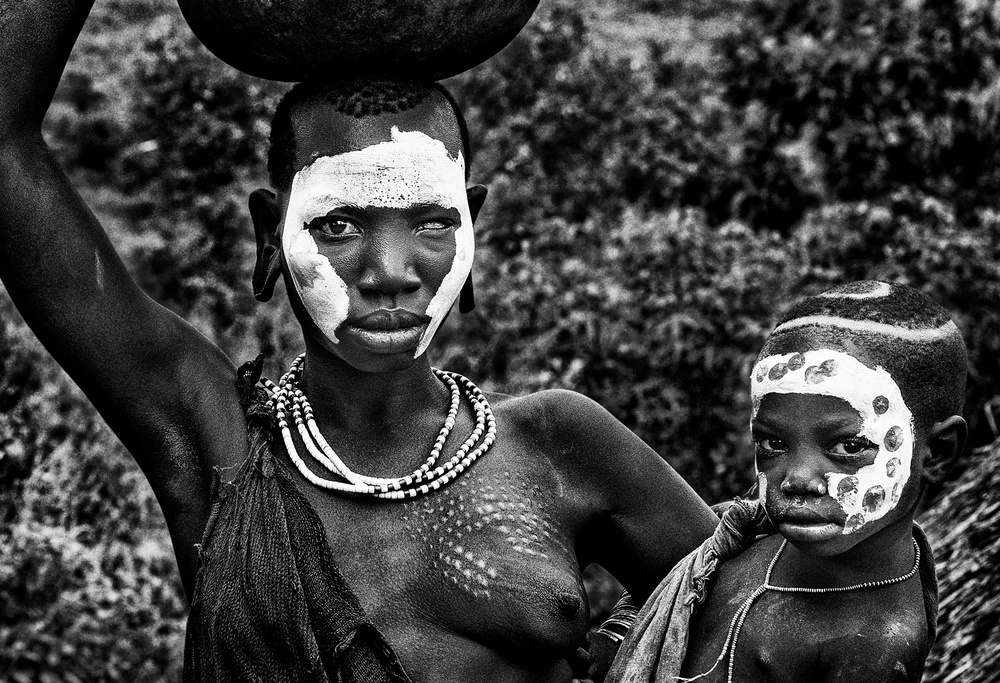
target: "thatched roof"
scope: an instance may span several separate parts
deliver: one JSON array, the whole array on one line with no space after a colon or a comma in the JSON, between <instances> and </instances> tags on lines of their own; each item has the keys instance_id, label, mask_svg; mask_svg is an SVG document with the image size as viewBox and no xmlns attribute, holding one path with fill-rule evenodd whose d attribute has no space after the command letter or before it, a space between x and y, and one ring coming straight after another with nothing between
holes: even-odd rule
<instances>
[{"instance_id":1,"label":"thatched roof","mask_svg":"<svg viewBox=\"0 0 1000 683\"><path fill-rule=\"evenodd\" d=\"M924 677L925 683L982 683L1000 680L1000 439L991 446L974 452L972 465L949 487L949 491L920 517L934 549L938 575L940 600L937 641L931 652Z\"/></svg>"}]
</instances>

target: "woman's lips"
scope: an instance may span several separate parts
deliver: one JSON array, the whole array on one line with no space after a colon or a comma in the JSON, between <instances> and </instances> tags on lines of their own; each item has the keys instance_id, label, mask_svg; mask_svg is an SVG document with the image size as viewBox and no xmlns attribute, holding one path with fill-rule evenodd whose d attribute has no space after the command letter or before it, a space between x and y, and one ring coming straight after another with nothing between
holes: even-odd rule
<instances>
[{"instance_id":1,"label":"woman's lips","mask_svg":"<svg viewBox=\"0 0 1000 683\"><path fill-rule=\"evenodd\" d=\"M381 354L390 354L399 353L414 349L418 343L429 322L429 317L402 310L381 310L347 321L342 327L342 333L353 338L358 344L374 353Z\"/></svg>"},{"instance_id":2,"label":"woman's lips","mask_svg":"<svg viewBox=\"0 0 1000 683\"><path fill-rule=\"evenodd\" d=\"M382 309L356 318L348 319L344 324L366 330L395 330L403 328L413 328L428 324L430 320L428 316L414 313L401 309Z\"/></svg>"}]
</instances>

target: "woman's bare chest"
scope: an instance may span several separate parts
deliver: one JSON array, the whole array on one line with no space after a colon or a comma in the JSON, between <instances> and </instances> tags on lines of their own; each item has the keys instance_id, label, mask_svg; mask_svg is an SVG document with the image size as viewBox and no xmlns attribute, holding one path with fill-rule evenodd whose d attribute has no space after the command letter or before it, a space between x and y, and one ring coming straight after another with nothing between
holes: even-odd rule
<instances>
[{"instance_id":1,"label":"woman's bare chest","mask_svg":"<svg viewBox=\"0 0 1000 683\"><path fill-rule=\"evenodd\" d=\"M410 630L414 622L425 622L428 629L441 629L496 650L551 655L571 651L583 640L589 612L574 548L574 531L564 506L538 483L521 474L481 467L434 494L412 500L359 505L329 498L323 491L308 494L324 525L328 541L342 572L371 619L391 638L395 630Z\"/></svg>"}]
</instances>

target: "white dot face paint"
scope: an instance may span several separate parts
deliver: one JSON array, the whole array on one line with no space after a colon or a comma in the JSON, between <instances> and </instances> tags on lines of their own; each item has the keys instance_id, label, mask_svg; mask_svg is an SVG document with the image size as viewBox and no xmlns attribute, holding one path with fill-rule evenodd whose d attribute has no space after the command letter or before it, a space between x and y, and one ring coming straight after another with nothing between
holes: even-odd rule
<instances>
[{"instance_id":1,"label":"white dot face paint","mask_svg":"<svg viewBox=\"0 0 1000 683\"><path fill-rule=\"evenodd\" d=\"M843 534L852 533L867 524L883 517L895 507L910 474L914 443L912 415L902 398L899 388L889 373L880 367L871 369L852 356L836 350L822 349L771 356L758 361L750 378L754 417L764 396L770 393L791 394L809 394L835 397L845 401L860 414L862 425L860 434L879 447L873 464L861 467L855 474L826 473L827 494L835 499L848 516Z\"/></svg>"},{"instance_id":2,"label":"white dot face paint","mask_svg":"<svg viewBox=\"0 0 1000 683\"><path fill-rule=\"evenodd\" d=\"M406 209L418 205L434 204L458 210L460 222L455 231L455 255L449 271L424 311L431 319L416 348L414 358L422 354L458 296L471 270L474 253L472 221L465 188L465 170L463 157L453 158L443 143L419 131L403 132L393 126L390 140L355 151L320 158L294 175L282 229L282 247L291 278L305 308L321 332L333 343L338 343L336 331L348 317L349 305L348 286L335 270L329 259L321 253L306 224L344 206Z\"/></svg>"}]
</instances>

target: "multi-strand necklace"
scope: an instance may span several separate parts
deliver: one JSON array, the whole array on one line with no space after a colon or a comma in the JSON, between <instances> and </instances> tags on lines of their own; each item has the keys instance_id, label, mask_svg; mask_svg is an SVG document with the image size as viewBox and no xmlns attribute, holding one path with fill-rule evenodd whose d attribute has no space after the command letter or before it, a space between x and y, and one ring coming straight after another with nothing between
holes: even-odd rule
<instances>
[{"instance_id":1,"label":"multi-strand necklace","mask_svg":"<svg viewBox=\"0 0 1000 683\"><path fill-rule=\"evenodd\" d=\"M777 586L770 583L773 570L778 560L788 543L788 539L784 539L768 566L763 583L751 593L736 612L731 623L720 655L711 669L694 677L678 679L683 683L689 683L708 675L729 655L727 683L733 683L736 644L747 615L754 602L768 590L787 593L835 593L882 587L903 582L913 577L918 571L921 555L919 544L913 539L915 555L914 563L911 569L905 574L892 578L875 581L871 581L844 587L816 588Z\"/></svg>"},{"instance_id":2,"label":"multi-strand necklace","mask_svg":"<svg viewBox=\"0 0 1000 683\"><path fill-rule=\"evenodd\" d=\"M452 481L488 450L497 438L495 418L484 394L475 384L460 374L432 368L433 373L449 388L451 396L449 409L443 425L425 462L407 476L393 478L370 477L353 472L339 457L323 436L315 422L311 405L299 386L303 371L305 354L298 356L276 385L266 379L262 380L271 395L268 402L276 417L286 451L301 474L313 484L334 491L366 495L387 499L413 498L438 489ZM438 464L445 443L456 422L463 392L471 406L477 422L471 434L448 461ZM310 457L341 479L328 479L315 474L306 464L298 453L289 425L290 417Z\"/></svg>"}]
</instances>

